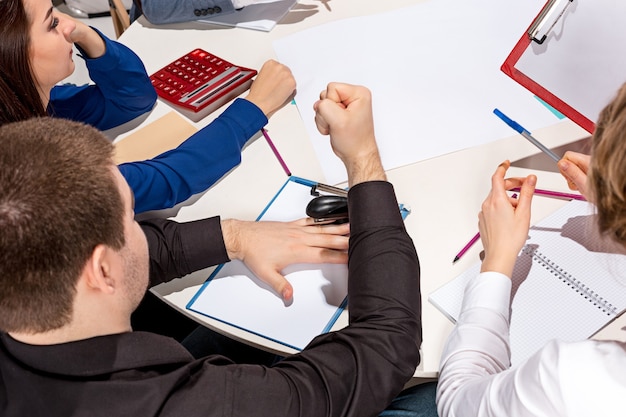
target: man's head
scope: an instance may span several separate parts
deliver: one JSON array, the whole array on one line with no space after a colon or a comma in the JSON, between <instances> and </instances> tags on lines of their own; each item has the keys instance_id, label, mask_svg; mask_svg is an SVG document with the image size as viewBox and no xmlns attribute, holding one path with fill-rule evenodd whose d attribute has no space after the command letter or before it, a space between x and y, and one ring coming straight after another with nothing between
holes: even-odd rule
<instances>
[{"instance_id":1,"label":"man's head","mask_svg":"<svg viewBox=\"0 0 626 417\"><path fill-rule=\"evenodd\" d=\"M27 334L45 333L72 323L77 302L84 293L94 294L108 286L117 291L115 303L132 311L143 295L147 281L147 253L145 237L133 219L132 193L112 161L113 147L103 135L92 127L74 122L44 117L0 126L0 331Z\"/></svg>"},{"instance_id":2,"label":"man's head","mask_svg":"<svg viewBox=\"0 0 626 417\"><path fill-rule=\"evenodd\" d=\"M600 114L593 136L590 169L588 174L592 200L598 206L598 222L601 231L607 233L622 245L626 245L626 94L626 83L619 90L613 101L606 106Z\"/></svg>"}]
</instances>

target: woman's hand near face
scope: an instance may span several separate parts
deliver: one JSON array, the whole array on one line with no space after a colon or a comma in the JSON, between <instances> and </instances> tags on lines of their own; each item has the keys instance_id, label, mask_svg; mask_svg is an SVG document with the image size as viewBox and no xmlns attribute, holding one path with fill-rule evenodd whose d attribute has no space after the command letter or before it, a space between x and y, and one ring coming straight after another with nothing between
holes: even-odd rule
<instances>
[{"instance_id":1,"label":"woman's hand near face","mask_svg":"<svg viewBox=\"0 0 626 417\"><path fill-rule=\"evenodd\" d=\"M105 42L96 31L79 20L75 19L68 15L57 12L56 15L60 21L59 25L64 36L68 42L74 43L80 46L90 58L98 58L106 52Z\"/></svg>"}]
</instances>

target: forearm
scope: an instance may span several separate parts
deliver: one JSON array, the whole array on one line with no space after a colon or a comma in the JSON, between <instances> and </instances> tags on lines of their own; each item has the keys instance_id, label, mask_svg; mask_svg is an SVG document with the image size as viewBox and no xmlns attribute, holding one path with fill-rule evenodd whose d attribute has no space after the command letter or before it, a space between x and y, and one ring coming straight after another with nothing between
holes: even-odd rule
<instances>
[{"instance_id":1,"label":"forearm","mask_svg":"<svg viewBox=\"0 0 626 417\"><path fill-rule=\"evenodd\" d=\"M383 410L400 391L413 374L419 361L419 348L421 341L419 266L414 247L405 230L391 184L384 182L368 182L350 189L349 199L351 220L351 234L349 272L349 301L350 325L343 329L318 336L299 355L289 356L270 369L233 377L237 392L248 392L258 385L271 387L271 399L289 397L289 401L265 400L266 396L255 400L256 405L262 404L263 415L291 415L306 416L333 415L356 416L372 415ZM242 413L252 403L241 395L236 411Z\"/></svg>"},{"instance_id":2,"label":"forearm","mask_svg":"<svg viewBox=\"0 0 626 417\"><path fill-rule=\"evenodd\" d=\"M105 42L106 48L105 54L97 58L91 57L79 47L80 51L84 58L91 78L94 84L80 86L66 85L60 85L53 88L51 92L50 109L51 114L58 117L67 118L89 124L101 130L106 130L127 122L152 109L156 101L157 96L141 60L129 49L123 45L108 39L98 32L98 36Z\"/></svg>"},{"instance_id":3,"label":"forearm","mask_svg":"<svg viewBox=\"0 0 626 417\"><path fill-rule=\"evenodd\" d=\"M139 222L145 234L148 244L150 263L150 282L151 286L177 278L181 277L198 270L229 261L224 244L219 216L192 222L182 223L161 219L153 219Z\"/></svg>"},{"instance_id":4,"label":"forearm","mask_svg":"<svg viewBox=\"0 0 626 417\"><path fill-rule=\"evenodd\" d=\"M355 355L357 370L369 368L372 354L389 361L385 366L382 362L376 372L362 372L355 384L365 390L358 393L362 402L366 396L373 409L390 401L410 378L419 362L419 348L421 344L421 317L420 272L418 258L412 241L406 232L392 185L386 182L376 181L362 183L351 188L348 198L350 222L349 269L348 285L350 324L345 333L337 336L344 339L345 345L359 352Z\"/></svg>"},{"instance_id":5,"label":"forearm","mask_svg":"<svg viewBox=\"0 0 626 417\"><path fill-rule=\"evenodd\" d=\"M110 111L117 117L122 118L123 122L128 121L149 110L154 106L157 96L141 59L130 49L121 43L108 39L102 35L106 46L106 53L99 58L85 57L86 63L90 77L100 91Z\"/></svg>"},{"instance_id":6,"label":"forearm","mask_svg":"<svg viewBox=\"0 0 626 417\"><path fill-rule=\"evenodd\" d=\"M206 190L241 161L241 151L246 142L267 123L267 119L257 107L245 100L237 99L228 109L209 125L196 133L175 149L164 153L150 160L121 164L120 170L132 189L135 195L137 213L155 209L169 208L187 199L192 195Z\"/></svg>"},{"instance_id":7,"label":"forearm","mask_svg":"<svg viewBox=\"0 0 626 417\"><path fill-rule=\"evenodd\" d=\"M95 29L91 28L91 30L85 30L83 39L76 42L76 45L86 57L94 59L100 57L105 54L106 48L105 41Z\"/></svg>"},{"instance_id":8,"label":"forearm","mask_svg":"<svg viewBox=\"0 0 626 417\"><path fill-rule=\"evenodd\" d=\"M506 395L495 390L489 390L493 383L494 376L510 368L509 327L509 301L512 281L506 276L498 273L483 273L471 280L466 288L460 317L444 348L442 355L438 388L438 409L441 416L479 415L480 403L498 402L499 397ZM481 415L498 415L487 412Z\"/></svg>"}]
</instances>

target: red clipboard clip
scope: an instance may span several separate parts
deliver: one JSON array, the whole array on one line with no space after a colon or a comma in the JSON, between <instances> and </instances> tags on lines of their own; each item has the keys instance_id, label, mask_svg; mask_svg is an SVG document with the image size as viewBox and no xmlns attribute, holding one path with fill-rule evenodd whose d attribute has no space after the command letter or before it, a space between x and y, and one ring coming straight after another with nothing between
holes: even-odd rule
<instances>
[{"instance_id":1,"label":"red clipboard clip","mask_svg":"<svg viewBox=\"0 0 626 417\"><path fill-rule=\"evenodd\" d=\"M567 11L568 7L572 4L574 0L550 0L548 3L540 13L528 30L528 34L531 40L541 45L546 39L548 35L554 27Z\"/></svg>"}]
</instances>

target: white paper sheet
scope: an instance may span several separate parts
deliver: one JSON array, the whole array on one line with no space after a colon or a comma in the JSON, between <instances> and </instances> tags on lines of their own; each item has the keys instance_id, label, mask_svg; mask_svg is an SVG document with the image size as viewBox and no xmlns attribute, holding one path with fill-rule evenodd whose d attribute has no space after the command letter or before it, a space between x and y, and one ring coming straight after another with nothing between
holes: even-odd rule
<instances>
[{"instance_id":1,"label":"white paper sheet","mask_svg":"<svg viewBox=\"0 0 626 417\"><path fill-rule=\"evenodd\" d=\"M365 85L372 90L376 133L384 167L389 169L514 135L513 131L491 112L496 107L530 130L551 125L559 121L532 94L501 72L500 66L546 1L542 0L433 0L379 15L346 19L319 26L276 40L273 45L280 61L291 67L297 81L297 103L328 183L335 184L346 180L345 170L328 145L328 138L322 137L315 128L312 106L328 83L334 81Z\"/></svg>"}]
</instances>

